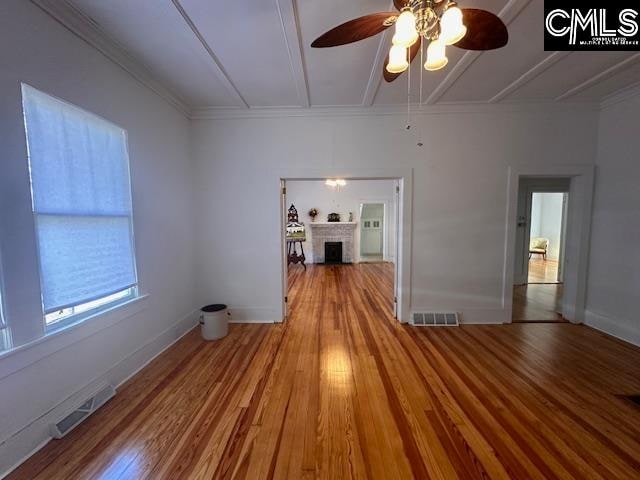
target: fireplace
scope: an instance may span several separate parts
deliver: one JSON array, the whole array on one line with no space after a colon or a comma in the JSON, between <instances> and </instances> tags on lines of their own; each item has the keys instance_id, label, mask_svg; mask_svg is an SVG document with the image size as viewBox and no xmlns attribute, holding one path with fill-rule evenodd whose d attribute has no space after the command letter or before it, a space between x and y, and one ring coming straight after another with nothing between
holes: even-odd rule
<instances>
[{"instance_id":1,"label":"fireplace","mask_svg":"<svg viewBox=\"0 0 640 480\"><path fill-rule=\"evenodd\" d=\"M342 248L343 245L342 242L325 242L324 245L325 254L324 263L327 264L339 264L343 263Z\"/></svg>"}]
</instances>

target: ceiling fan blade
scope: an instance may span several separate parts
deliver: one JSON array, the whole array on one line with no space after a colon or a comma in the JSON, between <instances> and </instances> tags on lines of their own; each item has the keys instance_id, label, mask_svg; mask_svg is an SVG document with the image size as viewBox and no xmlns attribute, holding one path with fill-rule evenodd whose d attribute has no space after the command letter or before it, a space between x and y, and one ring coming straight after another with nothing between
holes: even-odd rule
<instances>
[{"instance_id":1,"label":"ceiling fan blade","mask_svg":"<svg viewBox=\"0 0 640 480\"><path fill-rule=\"evenodd\" d=\"M394 5L399 11L406 6L408 0L394 0Z\"/></svg>"},{"instance_id":2,"label":"ceiling fan blade","mask_svg":"<svg viewBox=\"0 0 640 480\"><path fill-rule=\"evenodd\" d=\"M396 73L391 73L387 71L386 67L389 61L389 57L387 54L383 67L383 76L386 82L393 82L397 78L405 72L394 74ZM410 48L410 57L409 63L411 64L420 50L421 40L420 38Z\"/></svg>"},{"instance_id":3,"label":"ceiling fan blade","mask_svg":"<svg viewBox=\"0 0 640 480\"><path fill-rule=\"evenodd\" d=\"M380 12L354 19L336 27L323 34L310 45L315 48L323 48L343 45L359 41L377 34L383 31L394 23L384 22L391 17L397 17L397 13L393 12Z\"/></svg>"},{"instance_id":4,"label":"ceiling fan blade","mask_svg":"<svg viewBox=\"0 0 640 480\"><path fill-rule=\"evenodd\" d=\"M507 28L503 21L496 15L487 11L478 9L467 9L462 9L463 15L463 21L467 28L467 33L464 38L455 44L456 47L469 50L491 50L503 47L508 44L509 36Z\"/></svg>"}]
</instances>

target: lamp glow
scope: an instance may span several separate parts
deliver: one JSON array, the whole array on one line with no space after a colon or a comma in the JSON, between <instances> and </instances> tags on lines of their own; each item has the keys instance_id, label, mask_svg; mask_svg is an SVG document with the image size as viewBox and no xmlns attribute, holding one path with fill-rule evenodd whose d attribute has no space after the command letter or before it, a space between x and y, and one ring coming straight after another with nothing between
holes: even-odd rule
<instances>
[{"instance_id":1,"label":"lamp glow","mask_svg":"<svg viewBox=\"0 0 640 480\"><path fill-rule=\"evenodd\" d=\"M337 185L338 186L342 187L346 186L347 183L346 182L344 179L336 179L335 181Z\"/></svg>"},{"instance_id":2,"label":"lamp glow","mask_svg":"<svg viewBox=\"0 0 640 480\"><path fill-rule=\"evenodd\" d=\"M325 183L325 185L332 187L336 187L337 186L337 182L336 181L331 179L327 179Z\"/></svg>"},{"instance_id":3,"label":"lamp glow","mask_svg":"<svg viewBox=\"0 0 640 480\"><path fill-rule=\"evenodd\" d=\"M396 74L404 72L408 68L409 64L407 58L407 52L406 48L397 45L393 45L390 50L389 57L389 62L386 67L386 70L390 73Z\"/></svg>"},{"instance_id":4,"label":"lamp glow","mask_svg":"<svg viewBox=\"0 0 640 480\"><path fill-rule=\"evenodd\" d=\"M441 19L441 34L439 38L445 45L453 45L462 39L467 34L467 29L463 22L463 15L461 10L457 7L450 7L443 15Z\"/></svg>"},{"instance_id":5,"label":"lamp glow","mask_svg":"<svg viewBox=\"0 0 640 480\"><path fill-rule=\"evenodd\" d=\"M424 65L424 68L429 71L434 71L439 70L445 67L448 63L448 59L446 56L446 46L444 42L438 39L429 44L427 51L427 59Z\"/></svg>"},{"instance_id":6,"label":"lamp glow","mask_svg":"<svg viewBox=\"0 0 640 480\"><path fill-rule=\"evenodd\" d=\"M408 48L418 40L419 35L416 29L416 17L410 9L406 9L401 13L397 19L395 33L392 39L393 45Z\"/></svg>"}]
</instances>

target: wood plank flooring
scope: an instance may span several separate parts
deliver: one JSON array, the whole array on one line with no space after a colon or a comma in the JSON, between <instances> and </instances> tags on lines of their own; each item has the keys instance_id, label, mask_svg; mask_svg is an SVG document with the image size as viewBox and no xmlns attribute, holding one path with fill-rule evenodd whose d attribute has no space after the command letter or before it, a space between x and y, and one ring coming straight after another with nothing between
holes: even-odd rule
<instances>
[{"instance_id":1,"label":"wood plank flooring","mask_svg":"<svg viewBox=\"0 0 640 480\"><path fill-rule=\"evenodd\" d=\"M539 256L535 256L529 260L528 277L528 284L537 283L557 283L558 275L558 261L541 259Z\"/></svg>"},{"instance_id":2,"label":"wood plank flooring","mask_svg":"<svg viewBox=\"0 0 640 480\"><path fill-rule=\"evenodd\" d=\"M560 312L562 311L561 305L563 290L563 284L529 284L525 285L515 286L513 292L513 303L512 320L515 322L565 322Z\"/></svg>"},{"instance_id":3,"label":"wood plank flooring","mask_svg":"<svg viewBox=\"0 0 640 480\"><path fill-rule=\"evenodd\" d=\"M392 268L389 264L366 264L292 269L291 318L285 325L232 325L228 338L205 344L194 330L121 388L116 397L64 439L50 443L13 473L9 479L208 479L213 478L370 479L552 479L557 478L640 479L640 408L616 395L640 393L640 350L589 328L567 324L526 324L430 329L399 325L390 315Z\"/></svg>"}]
</instances>

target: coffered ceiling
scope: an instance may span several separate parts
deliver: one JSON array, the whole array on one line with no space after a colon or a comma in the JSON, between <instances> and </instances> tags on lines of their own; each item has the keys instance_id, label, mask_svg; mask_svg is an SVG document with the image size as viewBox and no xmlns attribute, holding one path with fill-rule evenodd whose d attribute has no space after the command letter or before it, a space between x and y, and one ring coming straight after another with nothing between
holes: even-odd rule
<instances>
[{"instance_id":1,"label":"coffered ceiling","mask_svg":"<svg viewBox=\"0 0 640 480\"><path fill-rule=\"evenodd\" d=\"M406 104L408 75L389 85L382 78L382 65L390 43L390 32L353 44L329 49L311 49L310 43L325 31L349 19L377 11L395 11L390 0L240 0L217 2L207 0L32 0L76 33L119 63L187 113L216 109L286 107L371 106ZM422 79L422 100L424 104L553 102L599 102L620 91L640 83L640 54L635 52L545 52L543 42L543 0L460 0L460 6L482 8L499 14L510 29L510 44L503 49L481 53L448 48L449 65L439 72L424 72ZM415 61L411 73L411 102L419 102L420 64Z\"/></svg>"}]
</instances>

